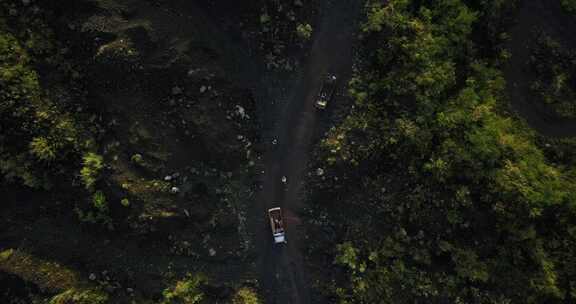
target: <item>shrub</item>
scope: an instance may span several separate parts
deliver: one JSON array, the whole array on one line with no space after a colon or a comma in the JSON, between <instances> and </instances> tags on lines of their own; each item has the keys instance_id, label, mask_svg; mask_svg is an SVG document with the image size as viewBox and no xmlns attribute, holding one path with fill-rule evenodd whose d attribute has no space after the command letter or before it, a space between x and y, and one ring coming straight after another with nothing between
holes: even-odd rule
<instances>
[{"instance_id":1,"label":"shrub","mask_svg":"<svg viewBox=\"0 0 576 304\"><path fill-rule=\"evenodd\" d=\"M97 289L81 289L73 288L66 291L55 296L50 300L49 304L102 304L109 303L109 296L105 293Z\"/></svg>"},{"instance_id":2,"label":"shrub","mask_svg":"<svg viewBox=\"0 0 576 304\"><path fill-rule=\"evenodd\" d=\"M233 304L260 304L261 302L259 298L257 293L252 289L247 287L243 287L239 289L238 289L232 301Z\"/></svg>"},{"instance_id":3,"label":"shrub","mask_svg":"<svg viewBox=\"0 0 576 304\"><path fill-rule=\"evenodd\" d=\"M131 206L130 205L130 203L129 199L125 198L123 198L120 202L122 206L127 207Z\"/></svg>"},{"instance_id":4,"label":"shrub","mask_svg":"<svg viewBox=\"0 0 576 304\"><path fill-rule=\"evenodd\" d=\"M135 154L131 156L131 161L136 164L141 165L143 164L143 156L140 154Z\"/></svg>"},{"instance_id":5,"label":"shrub","mask_svg":"<svg viewBox=\"0 0 576 304\"><path fill-rule=\"evenodd\" d=\"M96 191L93 195L93 204L96 209L100 212L107 212L108 208L106 197L102 191Z\"/></svg>"},{"instance_id":6,"label":"shrub","mask_svg":"<svg viewBox=\"0 0 576 304\"><path fill-rule=\"evenodd\" d=\"M307 24L298 24L297 27L297 33L298 37L304 41L306 41L310 39L312 35L313 31L312 27L311 25L306 23Z\"/></svg>"},{"instance_id":7,"label":"shrub","mask_svg":"<svg viewBox=\"0 0 576 304\"><path fill-rule=\"evenodd\" d=\"M85 154L83 158L83 167L81 170L81 174L82 180L85 185L86 189L92 190L95 184L99 178L101 171L103 167L103 160L101 156L94 153L90 152Z\"/></svg>"},{"instance_id":8,"label":"shrub","mask_svg":"<svg viewBox=\"0 0 576 304\"><path fill-rule=\"evenodd\" d=\"M172 287L168 288L163 291L163 297L162 304L195 304L199 303L204 299L204 295L200 288L205 280L203 276L198 274L196 275L189 275L184 279L176 282L176 284Z\"/></svg>"},{"instance_id":9,"label":"shrub","mask_svg":"<svg viewBox=\"0 0 576 304\"><path fill-rule=\"evenodd\" d=\"M37 157L42 160L49 161L54 160L56 157L57 149L51 141L45 137L35 137L30 144L31 152Z\"/></svg>"},{"instance_id":10,"label":"shrub","mask_svg":"<svg viewBox=\"0 0 576 304\"><path fill-rule=\"evenodd\" d=\"M78 274L71 270L57 263L40 259L22 251L9 249L0 252L0 271L15 275L26 281L34 284L44 291L51 292L58 292L72 288L83 284Z\"/></svg>"}]
</instances>

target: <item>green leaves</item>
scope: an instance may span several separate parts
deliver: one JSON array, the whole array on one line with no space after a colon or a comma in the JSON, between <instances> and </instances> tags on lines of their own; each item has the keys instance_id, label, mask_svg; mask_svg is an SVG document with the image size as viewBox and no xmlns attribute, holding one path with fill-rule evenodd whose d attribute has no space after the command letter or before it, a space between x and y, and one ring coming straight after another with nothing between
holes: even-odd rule
<instances>
[{"instance_id":1,"label":"green leaves","mask_svg":"<svg viewBox=\"0 0 576 304\"><path fill-rule=\"evenodd\" d=\"M299 38L304 41L308 41L312 37L313 29L311 25L307 23L305 24L298 24L296 30L296 32Z\"/></svg>"},{"instance_id":2,"label":"green leaves","mask_svg":"<svg viewBox=\"0 0 576 304\"><path fill-rule=\"evenodd\" d=\"M103 159L100 155L90 152L89 152L84 155L83 160L83 166L81 170L81 177L83 182L85 186L88 190L93 190L95 184L99 178L101 171L103 167Z\"/></svg>"},{"instance_id":3,"label":"green leaves","mask_svg":"<svg viewBox=\"0 0 576 304\"><path fill-rule=\"evenodd\" d=\"M93 204L96 209L100 212L106 213L108 210L108 206L106 198L103 192L101 191L96 191L93 195Z\"/></svg>"},{"instance_id":4,"label":"green leaves","mask_svg":"<svg viewBox=\"0 0 576 304\"><path fill-rule=\"evenodd\" d=\"M200 288L201 285L205 282L205 278L201 275L189 275L185 278L183 280L177 281L173 287L168 288L163 291L163 296L164 298L161 303L164 304L196 304L200 303L204 299L204 295Z\"/></svg>"},{"instance_id":5,"label":"green leaves","mask_svg":"<svg viewBox=\"0 0 576 304\"><path fill-rule=\"evenodd\" d=\"M344 301L361 303L393 303L451 301L455 303L553 303L571 291L568 282L576 272L570 264L574 241L569 236L576 212L576 181L572 164L564 166L549 158L555 149L549 146L545 155L533 131L506 112L505 83L502 74L493 63L498 56L479 58L471 35L473 28L491 28L495 25L478 25L476 20L499 20L501 12L474 11L467 6L470 1L442 0L438 1L389 1L387 7L376 1L368 1L366 22L363 29L368 48L369 67L354 76L350 91L356 102L354 108L342 123L331 130L322 144L330 164L345 172L362 168L379 168L359 172L361 188L346 184L355 197L341 199L342 207L369 210L344 224L371 223L345 238L355 240L336 245L334 262L345 270L348 279L334 292ZM561 92L569 78L560 72L551 84L552 89ZM505 8L501 1L471 2L480 8ZM573 149L565 148L558 159L572 159ZM392 235L397 226L406 227L402 238ZM391 184L397 187L388 193Z\"/></svg>"},{"instance_id":6,"label":"green leaves","mask_svg":"<svg viewBox=\"0 0 576 304\"><path fill-rule=\"evenodd\" d=\"M19 35L18 38L4 26L0 24L0 89L0 137L0 172L8 180L14 182L20 181L27 186L35 188L49 188L52 184L48 181L52 176L66 172L71 166L70 160L74 159L73 155L85 148L80 138L87 138L86 134L80 129L76 120L46 97L39 82L39 77L33 67L40 58L30 57L29 52L35 53L30 48L36 48L50 43L42 40L49 40L50 36L45 29L30 28L27 35ZM86 181L91 185L94 181L87 177ZM28 40L37 40L32 43Z\"/></svg>"},{"instance_id":7,"label":"green leaves","mask_svg":"<svg viewBox=\"0 0 576 304\"><path fill-rule=\"evenodd\" d=\"M48 161L53 160L56 158L58 146L57 148L54 143L49 141L46 137L35 137L30 144L31 152L37 157L42 160Z\"/></svg>"}]
</instances>

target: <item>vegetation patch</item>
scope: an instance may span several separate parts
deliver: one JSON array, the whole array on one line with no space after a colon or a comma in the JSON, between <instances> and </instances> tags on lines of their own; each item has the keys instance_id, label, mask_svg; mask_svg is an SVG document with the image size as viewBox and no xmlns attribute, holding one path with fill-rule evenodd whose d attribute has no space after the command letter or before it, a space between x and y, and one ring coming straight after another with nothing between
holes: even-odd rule
<instances>
[{"instance_id":1,"label":"vegetation patch","mask_svg":"<svg viewBox=\"0 0 576 304\"><path fill-rule=\"evenodd\" d=\"M164 298L161 304L173 304L177 303L188 304L194 304L201 303L205 296L201 289L202 285L205 281L204 277L200 275L189 275L184 279L180 280L175 283L173 287L170 287L164 290L163 294Z\"/></svg>"},{"instance_id":2,"label":"vegetation patch","mask_svg":"<svg viewBox=\"0 0 576 304\"><path fill-rule=\"evenodd\" d=\"M316 152L319 160L313 167L324 168L325 175L311 178L309 184L310 198L309 223L310 239L326 241L310 245L308 255L315 270L324 261L323 270L336 265L335 271L319 271L317 292L327 301L342 303L544 303L560 303L574 297L574 290L569 283L574 273L573 267L564 267L575 259L565 259L575 241L572 231L576 204L576 183L573 170L552 160L539 144L538 137L521 122L509 116L504 91L505 82L499 70L500 52L494 47L487 53L479 51L483 36L475 36L477 28L498 27L503 21L489 16L507 17L505 11L489 13L486 8L500 7L496 1L484 1L484 5L474 5L458 0L427 2L396 0L383 5L380 1L367 1L367 20L363 26L365 66L353 77L350 93L356 101L353 110L343 122L331 130ZM321 281L326 277L333 277L334 281ZM493 24L478 24L490 19Z\"/></svg>"},{"instance_id":3,"label":"vegetation patch","mask_svg":"<svg viewBox=\"0 0 576 304\"><path fill-rule=\"evenodd\" d=\"M10 249L0 252L0 270L7 273L13 274L39 287L41 291L50 294L58 294L49 301L50 304L79 303L94 304L108 303L108 295L94 286L92 286L77 273L69 268L54 262L47 261L37 258L22 251Z\"/></svg>"}]
</instances>

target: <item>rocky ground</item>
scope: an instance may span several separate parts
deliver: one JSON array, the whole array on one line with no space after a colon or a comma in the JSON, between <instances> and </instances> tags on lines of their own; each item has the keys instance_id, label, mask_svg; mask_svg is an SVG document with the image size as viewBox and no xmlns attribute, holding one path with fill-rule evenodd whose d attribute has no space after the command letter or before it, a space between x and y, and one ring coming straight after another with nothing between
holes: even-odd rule
<instances>
[{"instance_id":1,"label":"rocky ground","mask_svg":"<svg viewBox=\"0 0 576 304\"><path fill-rule=\"evenodd\" d=\"M271 113L274 106L256 103L268 94L253 91L260 79L256 62L271 73L291 73L296 69L307 39L292 45L289 41L297 39L292 26L312 19L315 13L300 2L286 5L274 1L230 6L222 1L100 1L10 1L2 7L10 26L23 27L33 18L41 18L50 32L59 63L46 64L38 60L37 69L47 94L88 125L105 163L100 186L109 206L105 215L95 214L79 180L73 185L61 185L58 192L32 191L13 184L2 183L0 191L6 199L0 208L7 216L0 220L0 250L7 254L14 248L19 254L0 262L0 278L7 303L20 303L53 296L72 285L44 289L43 278L29 280L25 272L34 272L33 267L13 267L22 255L61 265L94 286L102 288L118 302L158 300L169 284L191 273L203 273L208 277L205 289L211 303L232 297L239 286L258 288L255 266L256 255L252 228L247 220L254 211L250 205L256 191L262 148L260 142L261 113ZM253 54L265 59L244 60ZM65 72L52 68L65 65Z\"/></svg>"}]
</instances>

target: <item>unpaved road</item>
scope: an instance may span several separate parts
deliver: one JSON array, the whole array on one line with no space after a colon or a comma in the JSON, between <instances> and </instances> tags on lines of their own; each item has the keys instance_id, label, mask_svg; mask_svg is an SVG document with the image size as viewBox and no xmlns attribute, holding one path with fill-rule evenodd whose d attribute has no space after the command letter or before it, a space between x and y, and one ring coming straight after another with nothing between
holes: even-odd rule
<instances>
[{"instance_id":1,"label":"unpaved road","mask_svg":"<svg viewBox=\"0 0 576 304\"><path fill-rule=\"evenodd\" d=\"M273 245L269 224L264 221L256 236L260 251L260 282L264 292L266 303L310 303L309 284L302 259L301 250L304 234L300 226L299 213L302 207L302 182L306 167L318 116L317 110L313 106L313 100L321 84L321 77L327 73L333 73L339 76L339 88L343 87L351 70L352 58L352 47L356 16L361 6L361 0L333 0L325 3L318 23L315 27L314 39L310 55L299 78L290 89L287 102L273 132L274 136L278 141L277 145L270 144L264 160L263 188L258 198L258 204L264 218L268 208L279 206L283 208L287 227L287 245ZM281 182L282 176L286 176L288 181L286 185Z\"/></svg>"}]
</instances>

